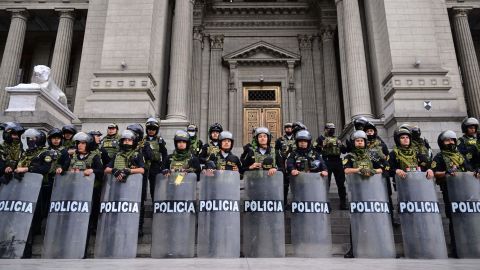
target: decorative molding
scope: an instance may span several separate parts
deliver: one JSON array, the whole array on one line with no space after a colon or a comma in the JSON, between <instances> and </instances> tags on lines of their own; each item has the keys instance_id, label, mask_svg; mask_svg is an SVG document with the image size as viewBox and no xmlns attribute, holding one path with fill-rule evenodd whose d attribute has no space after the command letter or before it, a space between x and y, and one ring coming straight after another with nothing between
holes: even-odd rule
<instances>
[{"instance_id":1,"label":"decorative molding","mask_svg":"<svg viewBox=\"0 0 480 270\"><path fill-rule=\"evenodd\" d=\"M213 35L211 36L210 37L210 47L213 51L213 49L221 50L223 49L224 41L224 35Z\"/></svg>"},{"instance_id":2,"label":"decorative molding","mask_svg":"<svg viewBox=\"0 0 480 270\"><path fill-rule=\"evenodd\" d=\"M330 27L323 29L323 31L321 33L321 37L322 41L333 40L335 35L335 30Z\"/></svg>"},{"instance_id":3,"label":"decorative molding","mask_svg":"<svg viewBox=\"0 0 480 270\"><path fill-rule=\"evenodd\" d=\"M256 4L248 2L243 3L239 2L237 3L216 3L209 6L208 11L209 15L222 16L242 15L257 16L266 16L270 15L274 16L285 15L302 15L309 14L311 6L307 3L289 4L282 3Z\"/></svg>"},{"instance_id":4,"label":"decorative molding","mask_svg":"<svg viewBox=\"0 0 480 270\"><path fill-rule=\"evenodd\" d=\"M193 38L194 40L198 40L202 42L203 44L204 31L204 27L200 25L198 26L194 26L193 29Z\"/></svg>"},{"instance_id":5,"label":"decorative molding","mask_svg":"<svg viewBox=\"0 0 480 270\"><path fill-rule=\"evenodd\" d=\"M223 21L215 20L205 21L204 24L206 28L242 28L246 27L250 28L255 27L318 27L318 21L316 20L286 21L288 20L267 20L259 21L241 20L229 21L221 20Z\"/></svg>"},{"instance_id":6,"label":"decorative molding","mask_svg":"<svg viewBox=\"0 0 480 270\"><path fill-rule=\"evenodd\" d=\"M150 96L151 100L155 100L154 91L156 84L155 80L150 73L134 73L112 72L110 73L94 73L95 78L91 80L91 88L92 92L117 92L146 91L149 96Z\"/></svg>"},{"instance_id":7,"label":"decorative molding","mask_svg":"<svg viewBox=\"0 0 480 270\"><path fill-rule=\"evenodd\" d=\"M300 50L311 50L312 48L313 36L309 35L298 35L299 46Z\"/></svg>"},{"instance_id":8,"label":"decorative molding","mask_svg":"<svg viewBox=\"0 0 480 270\"><path fill-rule=\"evenodd\" d=\"M243 48L232 53L225 55L223 58L224 61L229 63L234 62L238 65L247 65L252 64L256 65L260 64L285 63L290 62L294 64L300 61L300 55L288 51L263 41L261 41Z\"/></svg>"}]
</instances>

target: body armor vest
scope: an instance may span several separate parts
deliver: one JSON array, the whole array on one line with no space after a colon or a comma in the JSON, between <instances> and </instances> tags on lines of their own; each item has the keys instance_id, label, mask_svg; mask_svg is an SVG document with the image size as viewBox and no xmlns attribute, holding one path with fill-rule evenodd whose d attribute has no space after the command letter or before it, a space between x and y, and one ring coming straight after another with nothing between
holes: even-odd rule
<instances>
[{"instance_id":1,"label":"body armor vest","mask_svg":"<svg viewBox=\"0 0 480 270\"><path fill-rule=\"evenodd\" d=\"M337 140L339 140L335 137L326 136L323 142L323 154L326 156L338 156L342 153L341 152L339 145L337 144Z\"/></svg>"},{"instance_id":2,"label":"body armor vest","mask_svg":"<svg viewBox=\"0 0 480 270\"><path fill-rule=\"evenodd\" d=\"M293 137L293 135L291 139L286 138L288 137L283 136L281 139L281 147L280 152L281 150L281 156L284 158L286 158L288 155L291 148L292 150L292 146L295 145L295 140Z\"/></svg>"},{"instance_id":3,"label":"body armor vest","mask_svg":"<svg viewBox=\"0 0 480 270\"><path fill-rule=\"evenodd\" d=\"M271 150L270 153L266 152L265 154L262 154L258 151L254 151L254 155L255 163L262 163L262 168L267 170L272 168L276 167L275 164L276 163L275 159L275 155L272 155ZM268 157L271 157L273 160L272 164L263 164L264 160Z\"/></svg>"},{"instance_id":4,"label":"body armor vest","mask_svg":"<svg viewBox=\"0 0 480 270\"><path fill-rule=\"evenodd\" d=\"M40 156L40 154L46 149L42 148L39 148L33 151L28 151L24 152L18 163L17 167L28 167L30 166L33 159Z\"/></svg>"},{"instance_id":5,"label":"body armor vest","mask_svg":"<svg viewBox=\"0 0 480 270\"><path fill-rule=\"evenodd\" d=\"M118 169L122 169L127 168L133 169L134 166L132 166L133 164L132 160L135 158L138 152L134 150L127 152L120 152L116 154L114 164L114 168Z\"/></svg>"},{"instance_id":6,"label":"body armor vest","mask_svg":"<svg viewBox=\"0 0 480 270\"><path fill-rule=\"evenodd\" d=\"M101 148L104 148L108 154L109 158L113 158L115 155L119 150L119 135L112 136L108 136L108 135L104 137L101 143Z\"/></svg>"},{"instance_id":7,"label":"body armor vest","mask_svg":"<svg viewBox=\"0 0 480 270\"><path fill-rule=\"evenodd\" d=\"M91 169L93 161L93 160L96 155L95 153L91 152L84 159L80 159L78 154L76 153L75 152L73 156L70 165L69 170L73 169L77 169L82 170Z\"/></svg>"},{"instance_id":8,"label":"body armor vest","mask_svg":"<svg viewBox=\"0 0 480 270\"><path fill-rule=\"evenodd\" d=\"M186 157L182 159L178 157L177 158L175 154L171 156L170 169L170 170L174 172L178 171L187 170L190 168L189 162L191 158L191 155L187 155Z\"/></svg>"}]
</instances>

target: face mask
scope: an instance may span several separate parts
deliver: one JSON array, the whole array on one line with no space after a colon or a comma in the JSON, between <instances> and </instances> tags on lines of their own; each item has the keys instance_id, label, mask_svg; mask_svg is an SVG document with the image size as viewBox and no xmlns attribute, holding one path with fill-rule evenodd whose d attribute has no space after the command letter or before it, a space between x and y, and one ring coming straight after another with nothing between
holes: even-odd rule
<instances>
[{"instance_id":1,"label":"face mask","mask_svg":"<svg viewBox=\"0 0 480 270\"><path fill-rule=\"evenodd\" d=\"M36 147L36 141L34 140L27 140L27 145L29 149L35 149Z\"/></svg>"},{"instance_id":2,"label":"face mask","mask_svg":"<svg viewBox=\"0 0 480 270\"><path fill-rule=\"evenodd\" d=\"M191 136L189 137L195 137L196 133L194 132L189 132L187 133Z\"/></svg>"},{"instance_id":3,"label":"face mask","mask_svg":"<svg viewBox=\"0 0 480 270\"><path fill-rule=\"evenodd\" d=\"M122 147L125 151L131 151L133 149L133 145L131 145L123 144Z\"/></svg>"},{"instance_id":4,"label":"face mask","mask_svg":"<svg viewBox=\"0 0 480 270\"><path fill-rule=\"evenodd\" d=\"M455 151L456 149L456 145L454 144L447 144L449 145L445 145L445 149L449 151Z\"/></svg>"},{"instance_id":5,"label":"face mask","mask_svg":"<svg viewBox=\"0 0 480 270\"><path fill-rule=\"evenodd\" d=\"M367 139L370 141L374 140L375 139L375 135L367 135Z\"/></svg>"},{"instance_id":6,"label":"face mask","mask_svg":"<svg viewBox=\"0 0 480 270\"><path fill-rule=\"evenodd\" d=\"M327 135L330 136L334 136L335 132L335 130L331 129L330 128L327 132Z\"/></svg>"}]
</instances>

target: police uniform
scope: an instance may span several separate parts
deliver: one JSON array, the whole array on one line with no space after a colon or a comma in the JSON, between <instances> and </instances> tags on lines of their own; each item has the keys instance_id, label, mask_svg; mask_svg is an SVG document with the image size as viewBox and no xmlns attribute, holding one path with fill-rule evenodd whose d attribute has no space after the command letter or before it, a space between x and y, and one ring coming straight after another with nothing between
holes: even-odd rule
<instances>
[{"instance_id":1,"label":"police uniform","mask_svg":"<svg viewBox=\"0 0 480 270\"><path fill-rule=\"evenodd\" d=\"M190 144L190 149L193 155L198 156L199 156L200 153L203 147L203 142L199 139L197 135L193 136L195 137L191 137Z\"/></svg>"},{"instance_id":2,"label":"police uniform","mask_svg":"<svg viewBox=\"0 0 480 270\"><path fill-rule=\"evenodd\" d=\"M152 155L151 160L145 162L146 168L148 171L148 176L151 198L154 199L155 183L157 174L161 172L162 168L162 164L168 157L168 153L166 148L166 144L162 137L158 136L151 137L147 136L146 135L145 140L148 144L151 150Z\"/></svg>"},{"instance_id":3,"label":"police uniform","mask_svg":"<svg viewBox=\"0 0 480 270\"><path fill-rule=\"evenodd\" d=\"M114 135L108 135L104 136L102 140L100 145L100 149L102 149L106 151L110 160L112 158L116 155L115 154L119 152L119 143L120 137L119 133ZM104 163L107 164L109 163Z\"/></svg>"},{"instance_id":4,"label":"police uniform","mask_svg":"<svg viewBox=\"0 0 480 270\"><path fill-rule=\"evenodd\" d=\"M176 150L168 156L167 161L164 168L171 172L179 172L196 173L197 175L201 172L199 159L192 154L187 150L184 152L180 152Z\"/></svg>"},{"instance_id":5,"label":"police uniform","mask_svg":"<svg viewBox=\"0 0 480 270\"><path fill-rule=\"evenodd\" d=\"M252 164L257 163L262 163L262 167L260 169L268 170L273 168L277 169L277 164L275 160L275 154L273 150L269 145L266 149L260 148L260 147L254 150L252 149L248 149L246 153L244 153L244 159L240 161L243 166L243 170L245 171L252 170L249 168ZM254 170L258 170L258 167L257 169Z\"/></svg>"},{"instance_id":6,"label":"police uniform","mask_svg":"<svg viewBox=\"0 0 480 270\"><path fill-rule=\"evenodd\" d=\"M230 152L226 153L228 152L219 151L216 155L211 155L208 160L214 163L215 167L214 169L219 170L230 170L230 171L234 170L239 171L240 174L244 173L243 172L243 168L241 164L240 160L237 156Z\"/></svg>"},{"instance_id":7,"label":"police uniform","mask_svg":"<svg viewBox=\"0 0 480 270\"><path fill-rule=\"evenodd\" d=\"M210 156L218 154L220 150L219 145L219 143L220 142L211 140L208 144L204 144L199 154L199 159L202 164L205 164Z\"/></svg>"},{"instance_id":8,"label":"police uniform","mask_svg":"<svg viewBox=\"0 0 480 270\"><path fill-rule=\"evenodd\" d=\"M284 167L285 167L285 163L289 154L295 143L295 139L293 135L293 134L289 136L285 133L284 135L276 140L275 145L276 158L277 158L279 169L285 172Z\"/></svg>"},{"instance_id":9,"label":"police uniform","mask_svg":"<svg viewBox=\"0 0 480 270\"><path fill-rule=\"evenodd\" d=\"M463 135L463 136L459 138L458 149L459 152L464 155L468 162L472 167L472 169L476 169L480 168L480 155L479 151L477 138L475 136L471 136Z\"/></svg>"},{"instance_id":10,"label":"police uniform","mask_svg":"<svg viewBox=\"0 0 480 270\"><path fill-rule=\"evenodd\" d=\"M335 180L338 190L338 194L340 199L340 203L341 209L346 209L346 199L345 176L344 169L342 165L342 160L340 156L342 153L346 153L346 146L344 146L336 136L324 136L322 135L317 138L316 143L316 150L321 153L324 160L328 169L328 188L330 185L332 174L335 176Z\"/></svg>"},{"instance_id":11,"label":"police uniform","mask_svg":"<svg viewBox=\"0 0 480 270\"><path fill-rule=\"evenodd\" d=\"M326 165L320 154L310 148L306 149L297 148L294 152L290 153L287 159L286 164L286 172L290 175L293 170L297 170L303 172L310 172L314 173L328 170Z\"/></svg>"}]
</instances>

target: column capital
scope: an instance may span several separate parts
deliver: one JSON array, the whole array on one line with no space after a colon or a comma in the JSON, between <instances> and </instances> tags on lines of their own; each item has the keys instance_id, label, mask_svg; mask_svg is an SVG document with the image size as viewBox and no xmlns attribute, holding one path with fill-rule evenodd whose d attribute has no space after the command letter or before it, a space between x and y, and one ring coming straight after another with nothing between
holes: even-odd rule
<instances>
[{"instance_id":1,"label":"column capital","mask_svg":"<svg viewBox=\"0 0 480 270\"><path fill-rule=\"evenodd\" d=\"M212 35L214 36L210 36L210 43L211 49L223 50L224 40L224 35Z\"/></svg>"},{"instance_id":2,"label":"column capital","mask_svg":"<svg viewBox=\"0 0 480 270\"><path fill-rule=\"evenodd\" d=\"M54 10L59 13L60 17L61 18L65 18L74 19L75 17L75 9L73 8L58 8Z\"/></svg>"},{"instance_id":3,"label":"column capital","mask_svg":"<svg viewBox=\"0 0 480 270\"><path fill-rule=\"evenodd\" d=\"M342 0L335 0L335 4L337 5L342 2L344 1Z\"/></svg>"},{"instance_id":4,"label":"column capital","mask_svg":"<svg viewBox=\"0 0 480 270\"><path fill-rule=\"evenodd\" d=\"M467 17L470 12L472 9L472 7L454 7L453 9L454 17Z\"/></svg>"},{"instance_id":5,"label":"column capital","mask_svg":"<svg viewBox=\"0 0 480 270\"><path fill-rule=\"evenodd\" d=\"M204 32L204 27L202 25L198 25L193 27L193 38L194 40L198 40L203 42Z\"/></svg>"},{"instance_id":6,"label":"column capital","mask_svg":"<svg viewBox=\"0 0 480 270\"><path fill-rule=\"evenodd\" d=\"M298 38L300 50L310 50L312 47L313 36L309 35L298 35Z\"/></svg>"},{"instance_id":7,"label":"column capital","mask_svg":"<svg viewBox=\"0 0 480 270\"><path fill-rule=\"evenodd\" d=\"M28 13L27 9L21 8L14 8L10 9L6 9L7 11L12 13L12 19L15 18L19 18L25 20L27 20L29 16L29 11Z\"/></svg>"},{"instance_id":8,"label":"column capital","mask_svg":"<svg viewBox=\"0 0 480 270\"><path fill-rule=\"evenodd\" d=\"M323 29L322 30L320 34L321 36L322 41L326 41L333 40L335 34L335 30L330 26Z\"/></svg>"}]
</instances>

